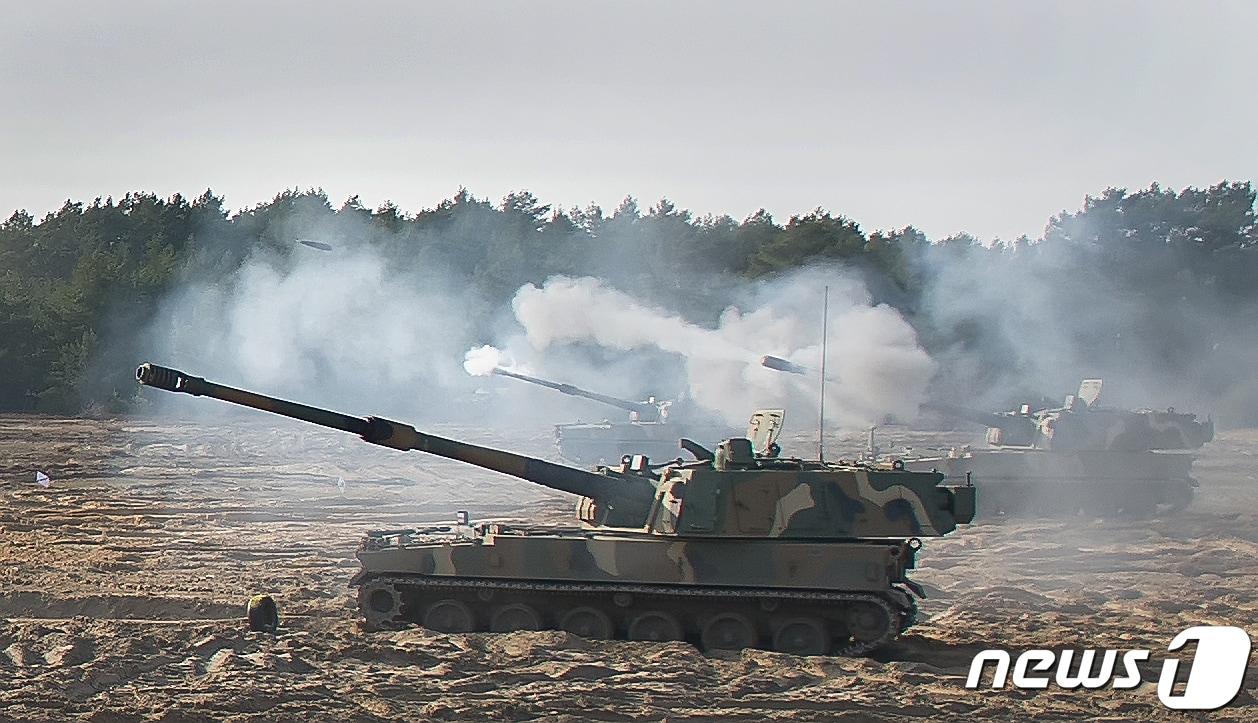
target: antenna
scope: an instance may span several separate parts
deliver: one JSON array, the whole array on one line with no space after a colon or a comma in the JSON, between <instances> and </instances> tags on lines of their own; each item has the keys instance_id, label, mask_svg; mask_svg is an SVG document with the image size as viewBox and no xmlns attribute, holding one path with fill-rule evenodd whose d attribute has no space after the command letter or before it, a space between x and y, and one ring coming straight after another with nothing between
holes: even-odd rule
<instances>
[{"instance_id":1,"label":"antenna","mask_svg":"<svg viewBox=\"0 0 1258 723\"><path fill-rule=\"evenodd\" d=\"M823 300L822 341L820 372L820 391L818 437L818 461L824 461L824 436L826 363L827 348L828 314L828 299L829 285L824 286Z\"/></svg>"}]
</instances>

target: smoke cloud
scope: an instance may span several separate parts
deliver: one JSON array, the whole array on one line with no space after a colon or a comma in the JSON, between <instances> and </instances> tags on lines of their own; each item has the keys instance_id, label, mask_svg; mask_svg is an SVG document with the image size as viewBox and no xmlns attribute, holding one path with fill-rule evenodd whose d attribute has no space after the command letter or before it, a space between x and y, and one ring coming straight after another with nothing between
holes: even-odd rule
<instances>
[{"instance_id":1,"label":"smoke cloud","mask_svg":"<svg viewBox=\"0 0 1258 723\"><path fill-rule=\"evenodd\" d=\"M594 344L632 354L652 351L672 354L683 371L686 398L732 425L743 424L755 407L786 406L791 414L815 415L819 393L817 375L802 377L764 368L759 361L767 352L818 370L821 365L821 302L825 285L831 286L826 393L831 422L840 427L864 427L890 415L907 418L915 415L934 370L934 364L918 345L914 331L893 307L872 304L862 283L833 270L812 270L744 289L742 301L725 309L712 327L696 324L671 311L645 303L592 277L552 277L540 286L527 284L516 293L511 306L522 333L506 341L506 349L518 358L540 359L559 347L576 344Z\"/></svg>"},{"instance_id":2,"label":"smoke cloud","mask_svg":"<svg viewBox=\"0 0 1258 723\"><path fill-rule=\"evenodd\" d=\"M680 277L692 287L650 283L647 249L666 247L662 234L624 214L605 221L595 245L567 241L560 254L571 273L546 277L532 262L534 230L488 254L482 239L508 238L485 203L464 199L451 231L434 225L422 238L355 224L352 214L312 213L333 218L325 228L300 216L267 237L289 239L287 248L256 252L229 275L191 279L169 296L138 346L144 356L222 381L352 412L387 414L418 422L473 418L486 424L541 429L558 422L624 420L624 411L489 373L498 365L624 399L678 399L735 429L758 407L784 407L795 421L816 418L821 364L821 298L830 287L826 396L827 420L836 429L862 428L890 417L911 420L926 397L993 410L1071 393L1082 377L1106 377L1105 403L1118 406L1176 407L1241 420L1253 419L1258 387L1241 369L1258 344L1253 303L1240 309L1175 254L1146 252L1152 230L1137 239L1120 226L1097 232L1082 215L1051 226L1052 238L999 251L971 243L903 243L907 284L892 290L886 280L838 266L815 267L756 282L697 270ZM759 361L768 354L808 369L803 376L764 368ZM627 254L609 267L599 259L622 249L639 249L637 266ZM1202 255L1216 274L1245 267ZM526 214L527 228L543 223L541 209ZM166 405L172 395L148 395Z\"/></svg>"},{"instance_id":3,"label":"smoke cloud","mask_svg":"<svg viewBox=\"0 0 1258 723\"><path fill-rule=\"evenodd\" d=\"M296 253L288 259L266 254L250 259L226 282L187 285L166 301L157 326L146 335L153 358L226 383L248 386L272 394L352 410L438 418L452 391L468 385L458 363L470 336L462 324L469 301L434 276L424 277L396 272L377 254L367 249L338 249L333 252Z\"/></svg>"},{"instance_id":4,"label":"smoke cloud","mask_svg":"<svg viewBox=\"0 0 1258 723\"><path fill-rule=\"evenodd\" d=\"M146 335L153 358L217 380L351 412L388 414L418 421L482 416L486 424L517 425L621 418L623 412L512 380L484 378L499 364L631 400L681 397L714 420L739 429L756 407L786 407L790 416L811 419L817 414L818 375L796 376L760 366L763 355L774 354L814 370L821 367L821 302L824 286L830 287L826 400L832 426L854 428L876 423L889 415L911 419L924 397L935 366L918 344L912 327L891 306L873 304L862 282L837 270L811 270L766 283L747 284L730 292L738 299L706 325L617 289L597 278L558 276L520 288L503 314L496 346L472 344L477 331L466 310L478 301L452 288L438 268L425 275L399 272L371 248L337 245L334 249L252 257L225 283L189 283L165 302L160 323ZM487 403L476 405L478 388L490 392ZM162 395L160 404L192 405Z\"/></svg>"},{"instance_id":5,"label":"smoke cloud","mask_svg":"<svg viewBox=\"0 0 1258 723\"><path fill-rule=\"evenodd\" d=\"M1258 349L1258 333L1242 320L1258 316L1251 304L1248 309L1216 294L1209 284L1196 281L1188 264L1178 272L1127 265L1120 271L1089 257L1088 249L1058 241L1022 245L1001 251L976 248L960 254L938 247L929 248L920 261L929 267L929 279L922 299L921 320L937 335L932 354L939 367L931 392L940 399L988 409L1010 408L1017 402L1061 401L1083 378L1104 377L1103 405L1130 408L1176 408L1236 423L1257 420L1258 387L1250 375L1236 373Z\"/></svg>"}]
</instances>

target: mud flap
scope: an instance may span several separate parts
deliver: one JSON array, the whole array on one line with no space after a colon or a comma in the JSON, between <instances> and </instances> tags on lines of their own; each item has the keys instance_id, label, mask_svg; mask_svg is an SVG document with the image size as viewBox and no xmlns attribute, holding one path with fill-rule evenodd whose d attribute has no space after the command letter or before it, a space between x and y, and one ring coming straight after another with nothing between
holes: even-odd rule
<instances>
[{"instance_id":1,"label":"mud flap","mask_svg":"<svg viewBox=\"0 0 1258 723\"><path fill-rule=\"evenodd\" d=\"M909 594L898 588L890 588L888 597L893 604L897 606L900 617L900 623L897 633L902 633L917 622L918 611L915 601ZM920 598L924 598L924 592L919 584L905 580L905 585Z\"/></svg>"},{"instance_id":2,"label":"mud flap","mask_svg":"<svg viewBox=\"0 0 1258 723\"><path fill-rule=\"evenodd\" d=\"M918 583L908 579L902 581L905 586L914 593L915 596L919 599L926 599L925 589Z\"/></svg>"}]
</instances>

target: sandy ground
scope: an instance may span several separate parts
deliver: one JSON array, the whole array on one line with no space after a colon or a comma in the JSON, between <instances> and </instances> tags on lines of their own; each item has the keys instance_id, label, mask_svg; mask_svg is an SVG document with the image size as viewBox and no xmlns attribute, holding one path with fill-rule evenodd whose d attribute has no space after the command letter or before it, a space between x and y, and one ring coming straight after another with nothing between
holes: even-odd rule
<instances>
[{"instance_id":1,"label":"sandy ground","mask_svg":"<svg viewBox=\"0 0 1258 723\"><path fill-rule=\"evenodd\" d=\"M968 691L962 684L973 654L983 648L1150 648L1156 660L1174 634L1193 624L1238 624L1258 638L1258 431L1227 432L1204 450L1196 472L1204 487L1189 512L1147 521L1092 519L1000 521L973 525L945 539L928 540L914 578L929 590L922 622L875 659L801 658L761 651L704 656L687 644L594 643L561 633L438 635L420 629L362 634L346 583L356 567L353 553L364 530L450 520L462 508L474 517L563 522L572 508L567 496L437 458L373 448L348 436L270 418L244 417L230 425L6 417L0 426L0 718L123 720L275 719L350 720L531 718L566 719L786 719L897 720L921 717L1176 719L1158 701L1152 681L1132 691ZM272 592L280 603L285 626L278 636L244 632L243 601L256 592ZM549 456L548 430L505 437L446 426L429 431ZM1210 717L1226 721L1258 719L1258 668L1252 662L1238 701ZM879 440L883 447L910 443L919 449L954 443L966 435L899 431ZM831 441L831 450L857 449L861 438ZM47 490L32 483L37 468L54 480ZM810 449L801 435L786 444L787 451Z\"/></svg>"}]
</instances>

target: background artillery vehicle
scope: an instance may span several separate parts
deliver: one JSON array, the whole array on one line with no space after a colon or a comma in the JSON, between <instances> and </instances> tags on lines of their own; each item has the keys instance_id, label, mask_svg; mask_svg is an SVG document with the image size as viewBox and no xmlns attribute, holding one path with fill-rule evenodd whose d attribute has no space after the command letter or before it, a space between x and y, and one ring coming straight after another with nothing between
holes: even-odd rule
<instances>
[{"instance_id":1,"label":"background artillery vehicle","mask_svg":"<svg viewBox=\"0 0 1258 723\"><path fill-rule=\"evenodd\" d=\"M951 417L987 426L988 449L972 450L965 446L934 457L907 457L902 460L909 470L942 470L949 479L958 480L972 472L981 490L984 514L1055 514L1076 512L1148 516L1165 507L1175 511L1190 505L1197 482L1190 476L1195 451L1214 437L1213 422L1199 421L1195 415L1168 410L1123 410L1099 406L1102 379L1083 380L1077 395L1068 395L1061 407L1033 410L1029 405L1004 413L989 413L951 405L927 404L923 408Z\"/></svg>"},{"instance_id":2,"label":"background artillery vehicle","mask_svg":"<svg viewBox=\"0 0 1258 723\"><path fill-rule=\"evenodd\" d=\"M677 439L690 436L710 443L729 435L730 431L711 424L696 424L687 419L679 419L674 409L675 402L651 397L644 401L633 401L593 392L568 384L547 380L494 366L492 373L549 388L565 394L587 399L630 412L627 422L598 421L557 424L554 429L556 447L564 458L578 463L596 463L619 460L625 455L642 454L655 459L673 459L678 453Z\"/></svg>"},{"instance_id":3,"label":"background artillery vehicle","mask_svg":"<svg viewBox=\"0 0 1258 723\"><path fill-rule=\"evenodd\" d=\"M687 439L681 443L697 460L652 466L644 456L626 457L619 465L587 471L426 434L404 424L373 417L355 417L223 386L171 369L145 364L136 371L139 382L166 390L211 397L360 435L366 441L401 450L418 450L483 467L578 496L579 528L530 528L491 524L469 525L465 517L450 527L369 532L357 553L362 567L352 580L367 628L388 628L413 622L443 632L561 629L590 638L691 641L707 648L769 647L796 654L861 654L883 645L913 623L921 588L907 578L923 536L942 536L974 517L974 487L941 486L943 475L756 455L755 449L772 449L784 414L776 410L753 415L749 437L724 440L713 452Z\"/></svg>"}]
</instances>

